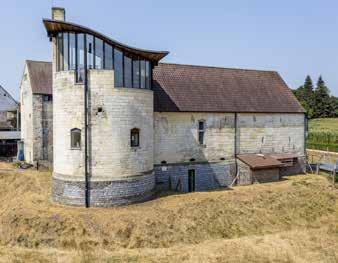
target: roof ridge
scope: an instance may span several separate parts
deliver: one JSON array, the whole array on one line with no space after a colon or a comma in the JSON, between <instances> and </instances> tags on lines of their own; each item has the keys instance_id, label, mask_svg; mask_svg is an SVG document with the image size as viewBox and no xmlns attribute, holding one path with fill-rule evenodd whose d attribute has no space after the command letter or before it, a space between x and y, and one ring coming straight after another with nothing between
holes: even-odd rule
<instances>
[{"instance_id":1,"label":"roof ridge","mask_svg":"<svg viewBox=\"0 0 338 263\"><path fill-rule=\"evenodd\" d=\"M31 60L30 59L26 60L27 63L30 62L44 63L53 63L51 61L47 61L37 60Z\"/></svg>"},{"instance_id":2,"label":"roof ridge","mask_svg":"<svg viewBox=\"0 0 338 263\"><path fill-rule=\"evenodd\" d=\"M189 64L173 63L169 63L161 62L158 64L169 65L186 66L192 67L209 68L221 69L234 70L249 71L266 72L271 72L279 74L277 71L273 70L265 70L253 69L235 68L225 67L217 66L199 65Z\"/></svg>"}]
</instances>

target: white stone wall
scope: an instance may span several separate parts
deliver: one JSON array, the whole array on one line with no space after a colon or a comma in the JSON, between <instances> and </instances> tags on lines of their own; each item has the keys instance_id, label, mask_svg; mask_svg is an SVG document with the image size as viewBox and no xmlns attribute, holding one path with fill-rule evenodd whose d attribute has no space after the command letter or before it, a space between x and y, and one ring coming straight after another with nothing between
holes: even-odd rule
<instances>
[{"instance_id":1,"label":"white stone wall","mask_svg":"<svg viewBox=\"0 0 338 263\"><path fill-rule=\"evenodd\" d=\"M75 84L74 71L54 72L53 89L53 137L54 141L53 162L54 173L80 178L84 178L84 99L84 85ZM70 132L74 127L82 130L81 149L71 149Z\"/></svg>"},{"instance_id":2,"label":"white stone wall","mask_svg":"<svg viewBox=\"0 0 338 263\"><path fill-rule=\"evenodd\" d=\"M141 175L153 170L153 92L149 90L118 88L114 88L114 80L113 71L105 70L92 70L89 72L90 108L89 146L90 152L90 172L92 181L120 180L127 177ZM84 180L84 107L83 100L84 96L83 85L74 84L74 72L55 72L54 85L54 99L53 103L54 119L54 172L60 179L75 180ZM81 150L70 149L70 132L71 128L79 128L82 132ZM130 147L130 131L133 127L140 129L140 147L134 148ZM102 112L98 112L98 108L102 108Z\"/></svg>"},{"instance_id":3,"label":"white stone wall","mask_svg":"<svg viewBox=\"0 0 338 263\"><path fill-rule=\"evenodd\" d=\"M29 75L28 73L27 66L25 66L23 77L21 82L20 91L21 115L21 137L24 142L24 153L25 161L29 163L33 162L34 151L33 148L33 98L32 91L30 85Z\"/></svg>"},{"instance_id":4,"label":"white stone wall","mask_svg":"<svg viewBox=\"0 0 338 263\"><path fill-rule=\"evenodd\" d=\"M234 122L235 114L231 113L161 113L155 112L155 137L154 141L155 153L155 164L160 164L162 160L171 163L178 163L187 162L192 158L201 161L213 162L218 161L222 158L228 159L234 157L234 135L235 131ZM237 153L295 153L300 155L304 155L304 114L254 114L250 113L244 114L237 114ZM206 120L205 147L198 144L198 120Z\"/></svg>"},{"instance_id":5,"label":"white stone wall","mask_svg":"<svg viewBox=\"0 0 338 263\"><path fill-rule=\"evenodd\" d=\"M170 163L177 163L188 162L193 157L197 162L206 161L220 161L220 158L230 159L234 157L234 115L230 113L161 113L155 112L155 121L154 125L155 133L154 145L155 149L155 164L159 164L163 161ZM198 141L198 122L203 119L206 125L205 140L205 145L200 145Z\"/></svg>"},{"instance_id":6,"label":"white stone wall","mask_svg":"<svg viewBox=\"0 0 338 263\"><path fill-rule=\"evenodd\" d=\"M96 180L118 179L129 176L140 175L153 169L153 91L142 89L114 88L114 80L113 71L105 70L91 70L89 75L91 118L91 143L92 155L92 175ZM130 131L134 128L140 129L140 146L136 148L130 147ZM102 109L101 113L98 112L98 108Z\"/></svg>"},{"instance_id":7,"label":"white stone wall","mask_svg":"<svg viewBox=\"0 0 338 263\"><path fill-rule=\"evenodd\" d=\"M304 155L304 114L262 114L264 113L253 114L249 113L245 114L238 114L238 133L239 137L238 144L238 149L239 153L295 153L300 155Z\"/></svg>"}]
</instances>

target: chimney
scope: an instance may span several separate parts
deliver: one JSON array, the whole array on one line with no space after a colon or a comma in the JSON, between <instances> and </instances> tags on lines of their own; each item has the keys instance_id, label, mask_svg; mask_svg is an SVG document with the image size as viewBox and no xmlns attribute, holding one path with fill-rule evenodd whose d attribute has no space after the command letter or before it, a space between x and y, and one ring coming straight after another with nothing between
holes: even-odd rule
<instances>
[{"instance_id":1,"label":"chimney","mask_svg":"<svg viewBox=\"0 0 338 263\"><path fill-rule=\"evenodd\" d=\"M65 9L60 7L52 7L52 19L54 20L65 21Z\"/></svg>"}]
</instances>

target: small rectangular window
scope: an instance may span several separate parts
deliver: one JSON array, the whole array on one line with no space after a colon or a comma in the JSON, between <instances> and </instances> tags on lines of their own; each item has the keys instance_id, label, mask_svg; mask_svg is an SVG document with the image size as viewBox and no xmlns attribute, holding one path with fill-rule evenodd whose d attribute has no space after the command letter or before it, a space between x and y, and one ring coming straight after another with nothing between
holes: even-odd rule
<instances>
[{"instance_id":1,"label":"small rectangular window","mask_svg":"<svg viewBox=\"0 0 338 263\"><path fill-rule=\"evenodd\" d=\"M105 43L104 49L105 53L105 63L104 68L110 70L114 69L113 68L113 50L112 46L109 45Z\"/></svg>"},{"instance_id":2,"label":"small rectangular window","mask_svg":"<svg viewBox=\"0 0 338 263\"><path fill-rule=\"evenodd\" d=\"M123 87L123 53L115 48L114 51L114 77L115 87Z\"/></svg>"},{"instance_id":3,"label":"small rectangular window","mask_svg":"<svg viewBox=\"0 0 338 263\"><path fill-rule=\"evenodd\" d=\"M71 130L71 148L73 149L77 149L81 147L81 130L76 128L75 128Z\"/></svg>"},{"instance_id":4,"label":"small rectangular window","mask_svg":"<svg viewBox=\"0 0 338 263\"><path fill-rule=\"evenodd\" d=\"M199 143L200 145L204 145L204 141L205 129L205 121L199 121L198 128L198 137Z\"/></svg>"},{"instance_id":5,"label":"small rectangular window","mask_svg":"<svg viewBox=\"0 0 338 263\"><path fill-rule=\"evenodd\" d=\"M131 130L131 136L130 134L131 138L130 136L131 142L131 147L139 147L139 129L135 128Z\"/></svg>"},{"instance_id":6,"label":"small rectangular window","mask_svg":"<svg viewBox=\"0 0 338 263\"><path fill-rule=\"evenodd\" d=\"M103 69L103 61L104 57L103 50L103 41L101 39L97 38L95 38L95 69Z\"/></svg>"}]
</instances>

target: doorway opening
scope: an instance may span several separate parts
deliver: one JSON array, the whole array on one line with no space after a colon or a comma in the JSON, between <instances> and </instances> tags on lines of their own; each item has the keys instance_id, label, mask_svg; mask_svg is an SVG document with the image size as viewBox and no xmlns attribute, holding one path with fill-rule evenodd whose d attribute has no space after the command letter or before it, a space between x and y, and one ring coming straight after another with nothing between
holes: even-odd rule
<instances>
[{"instance_id":1,"label":"doorway opening","mask_svg":"<svg viewBox=\"0 0 338 263\"><path fill-rule=\"evenodd\" d=\"M194 192L195 190L195 170L193 169L189 170L188 171L188 191L190 192Z\"/></svg>"}]
</instances>

